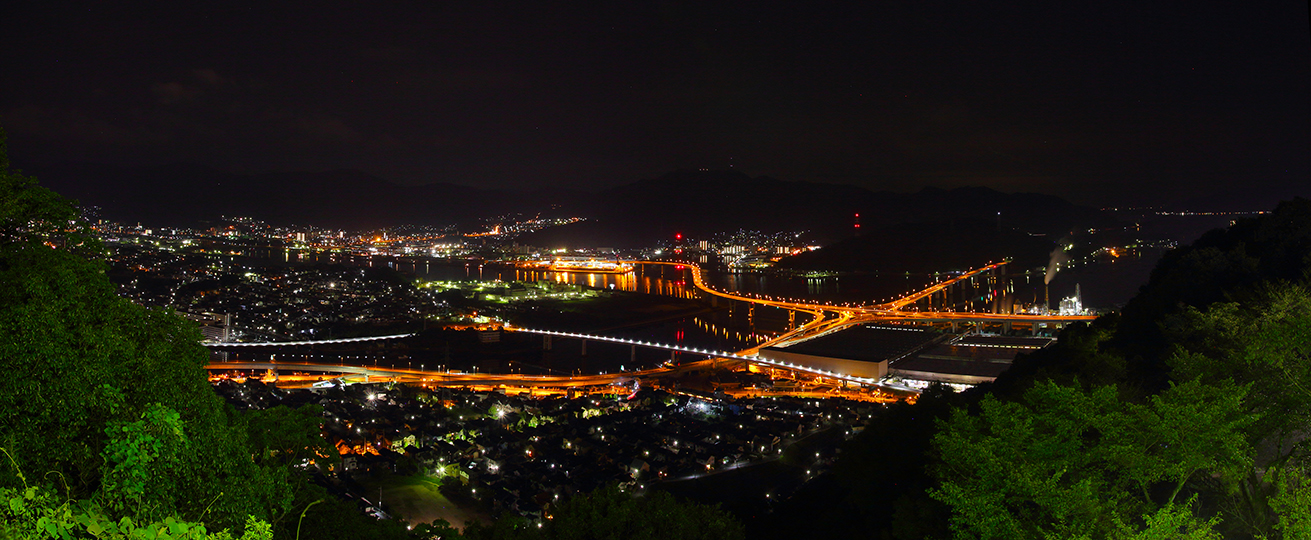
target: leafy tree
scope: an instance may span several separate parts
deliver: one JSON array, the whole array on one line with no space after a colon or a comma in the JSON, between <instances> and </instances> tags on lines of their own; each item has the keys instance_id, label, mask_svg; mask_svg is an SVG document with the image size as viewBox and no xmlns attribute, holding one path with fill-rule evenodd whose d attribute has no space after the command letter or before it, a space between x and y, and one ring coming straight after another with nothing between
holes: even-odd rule
<instances>
[{"instance_id":1,"label":"leafy tree","mask_svg":"<svg viewBox=\"0 0 1311 540\"><path fill-rule=\"evenodd\" d=\"M257 453L257 461L261 463L288 466L310 463L329 465L337 463L341 460L337 449L322 437L322 407L311 403L294 409L283 405L265 409L248 411L242 415L247 424L250 445Z\"/></svg>"},{"instance_id":2,"label":"leafy tree","mask_svg":"<svg viewBox=\"0 0 1311 540\"><path fill-rule=\"evenodd\" d=\"M1204 311L1190 307L1178 316L1170 318L1165 325L1176 348L1168 361L1178 379L1196 378L1213 383L1229 379L1258 386L1262 390L1253 395L1249 406L1264 417L1255 427L1253 443L1268 437L1287 439L1308 428L1311 416L1311 288L1303 284L1281 283L1262 287L1246 302L1227 302L1214 304Z\"/></svg>"},{"instance_id":3,"label":"leafy tree","mask_svg":"<svg viewBox=\"0 0 1311 540\"><path fill-rule=\"evenodd\" d=\"M1124 450L1105 465L1108 473L1149 489L1137 492L1135 500L1146 501L1142 514L1119 510L1118 517L1133 527L1172 523L1184 512L1219 516L1208 525L1211 531L1237 537L1290 535L1299 518L1292 501L1305 475L1311 419L1311 294L1306 283L1311 276L1311 201L1300 199L1282 203L1272 214L1209 233L1192 246L1175 251L1161 260L1150 281L1119 315L1105 316L1086 327L1077 325L1063 332L1057 345L1023 357L991 387L999 400L1029 406L1027 391L1046 379L1095 394L1101 386L1115 385L1119 399L1128 402L1123 411L1108 410L1089 413L1100 418L1087 436L1107 451ZM1185 389L1222 399L1231 388L1252 388L1236 406L1246 420L1204 460L1188 462L1185 456L1162 453L1156 458L1140 452L1134 437L1176 437L1190 433L1202 437L1189 444L1207 444L1209 435L1180 422L1166 423L1123 412L1148 410L1165 420L1172 405L1186 405L1201 398L1180 394ZM1061 475L1090 474L1098 468L1097 453L1080 446L1093 461L1064 464ZM1191 475L1183 484L1169 481L1188 468L1211 473ZM1184 418L1205 411L1183 407ZM1161 448L1180 449L1175 442Z\"/></svg>"},{"instance_id":4,"label":"leafy tree","mask_svg":"<svg viewBox=\"0 0 1311 540\"><path fill-rule=\"evenodd\" d=\"M1285 538L1291 540L1311 540L1311 478L1305 466L1280 468L1269 476L1276 489L1276 493L1269 501L1272 509L1279 519L1274 528Z\"/></svg>"},{"instance_id":5,"label":"leafy tree","mask_svg":"<svg viewBox=\"0 0 1311 540\"><path fill-rule=\"evenodd\" d=\"M1281 203L1269 214L1253 219L1241 220L1226 230L1212 230L1190 246L1167 253L1153 271L1148 283L1123 309L1113 345L1128 360L1129 380L1142 382L1155 391L1165 387L1168 373L1166 362L1173 349L1172 338L1161 324L1168 318L1190 307L1202 310L1217 302L1240 300L1253 291L1276 281L1299 281L1311 277L1311 200L1297 198Z\"/></svg>"},{"instance_id":6,"label":"leafy tree","mask_svg":"<svg viewBox=\"0 0 1311 540\"><path fill-rule=\"evenodd\" d=\"M1022 356L995 382L959 396L957 418L942 424L935 440L933 503L952 495L977 508L970 516L955 504L943 508L918 502L925 484L906 471L922 471L927 461L917 442L923 431L906 418L933 418L940 402L924 397L915 406L891 407L845 450L832 475L814 480L783 507L776 537L864 535L887 538L937 537L931 528L916 525L951 521L959 537L986 536L970 520L1014 523L1030 528L1006 531L1017 536L1136 538L1174 537L1295 538L1308 519L1306 494L1311 410L1308 370L1311 306L1305 291L1311 275L1311 201L1298 199L1281 204L1273 213L1206 236L1192 246L1172 251L1160 262L1150 281L1123 311L1065 329L1056 345ZM1035 392L1053 393L1052 383L1087 401L1077 408L1031 400ZM1086 512L1088 528L1070 525L1079 503L1108 513ZM787 519L800 520L816 515L814 530L786 527ZM985 481L995 481L1002 493L989 502ZM1007 420L1032 431L1024 438L1019 428L1004 430ZM1080 483L1096 487L1079 499ZM1042 481L1053 487L1043 497Z\"/></svg>"},{"instance_id":7,"label":"leafy tree","mask_svg":"<svg viewBox=\"0 0 1311 540\"><path fill-rule=\"evenodd\" d=\"M1215 528L1219 522L1218 517L1203 521L1198 519L1190 509L1195 499L1190 499L1188 504L1181 505L1169 504L1151 515L1144 516L1144 527L1139 529L1119 522L1119 534L1124 540L1219 540L1223 537Z\"/></svg>"},{"instance_id":8,"label":"leafy tree","mask_svg":"<svg viewBox=\"0 0 1311 540\"><path fill-rule=\"evenodd\" d=\"M242 534L237 538L227 529L209 533L204 523L183 521L170 516L154 522L143 522L127 517L114 520L93 500L74 501L60 496L48 488L28 485L26 477L15 465L13 471L23 487L0 487L0 538L22 540L93 538L104 540L272 540L272 529L267 523L249 516L245 520ZM0 448L12 465L12 459L7 450ZM165 417L164 424L171 423Z\"/></svg>"},{"instance_id":9,"label":"leafy tree","mask_svg":"<svg viewBox=\"0 0 1311 540\"><path fill-rule=\"evenodd\" d=\"M936 470L942 484L930 494L953 508L952 529L958 538L1115 538L1152 529L1156 520L1177 521L1180 491L1193 479L1211 475L1236 476L1251 462L1243 430L1251 422L1241 404L1247 389L1233 385L1211 386L1193 382L1176 385L1142 405L1122 402L1114 386L1088 390L1046 382L1035 385L1021 402L1006 402L985 396L977 416L958 409L933 440L943 462ZM1194 517L1190 526L1198 531L1210 530L1210 521Z\"/></svg>"},{"instance_id":10,"label":"leafy tree","mask_svg":"<svg viewBox=\"0 0 1311 540\"><path fill-rule=\"evenodd\" d=\"M1311 444L1307 437L1311 430L1311 290L1303 283L1276 283L1255 288L1242 302L1219 302L1204 310L1189 307L1163 325L1175 348L1169 362L1176 378L1191 378L1217 385L1232 379L1259 389L1245 401L1245 407L1256 420L1246 431L1249 443L1258 450L1253 457L1255 468L1236 488L1220 494L1220 506L1229 522L1242 525L1242 529L1260 534L1274 534L1285 526L1284 520L1297 518L1280 510L1276 499L1286 493L1278 486L1299 485L1299 476L1304 477Z\"/></svg>"},{"instance_id":11,"label":"leafy tree","mask_svg":"<svg viewBox=\"0 0 1311 540\"><path fill-rule=\"evenodd\" d=\"M155 403L143 413L140 420L130 423L113 422L105 430L109 440L104 450L104 465L99 496L104 506L119 515L150 515L165 514L175 506L172 497L178 489L170 484L179 476L168 468L176 461L176 457L188 444L177 412Z\"/></svg>"},{"instance_id":12,"label":"leafy tree","mask_svg":"<svg viewBox=\"0 0 1311 540\"><path fill-rule=\"evenodd\" d=\"M119 517L141 517L149 521L168 514L240 529L249 513L263 520L286 509L292 499L277 470L252 462L244 427L233 419L209 386L204 370L208 358L195 325L167 311L143 308L119 297L104 275L103 251L69 201L38 185L35 180L8 168L2 131L0 134L0 287L0 369L7 375L0 383L0 444L9 449L19 469L48 472L68 486L70 499L89 499L99 493L105 510ZM14 488L20 483L14 474L0 471L0 486Z\"/></svg>"}]
</instances>

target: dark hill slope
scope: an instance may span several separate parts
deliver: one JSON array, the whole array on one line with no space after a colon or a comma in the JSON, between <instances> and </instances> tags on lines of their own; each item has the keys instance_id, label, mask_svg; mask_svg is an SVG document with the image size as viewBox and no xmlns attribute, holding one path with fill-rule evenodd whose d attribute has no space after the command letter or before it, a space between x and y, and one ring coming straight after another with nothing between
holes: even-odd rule
<instances>
[{"instance_id":1,"label":"dark hill slope","mask_svg":"<svg viewBox=\"0 0 1311 540\"><path fill-rule=\"evenodd\" d=\"M639 246L669 239L677 232L694 238L737 229L772 231L810 230L829 243L851 236L856 213L866 230L904 224L985 222L995 230L999 212L1002 228L1059 236L1076 227L1106 227L1116 222L1112 216L1097 210L1076 206L1060 198L1037 194L1007 194L980 187L943 190L930 188L911 194L876 192L853 186L779 180L767 177L751 177L735 171L681 171L603 191L590 201L587 215L595 221L559 230L548 230L524 238L521 242L532 245L594 245Z\"/></svg>"},{"instance_id":2,"label":"dark hill slope","mask_svg":"<svg viewBox=\"0 0 1311 540\"><path fill-rule=\"evenodd\" d=\"M547 207L552 200L548 194L537 193L520 196L472 187L440 183L417 186L402 186L355 170L254 174L236 174L193 165L173 165L150 168L131 168L84 164L62 164L43 167L35 171L46 184L84 205L101 207L106 218L159 225L188 226L223 216L247 216L281 224L294 223L346 228L366 228L392 226L408 223L434 225L471 222L477 219L519 210L531 211Z\"/></svg>"},{"instance_id":3,"label":"dark hill slope","mask_svg":"<svg viewBox=\"0 0 1311 540\"><path fill-rule=\"evenodd\" d=\"M907 223L929 223L1000 218L1005 226L1031 232L1055 233L1077 226L1105 226L1112 219L1099 211L1075 206L1059 198L1034 194L1005 194L986 188L926 189L914 194L875 192L853 186L751 177L736 171L681 171L588 194L553 186L530 193L515 193L443 183L406 187L354 170L252 174L236 174L193 165L135 168L69 163L44 165L30 171L56 190L89 205L101 207L106 218L157 225L192 225L224 215L248 216L278 224L297 223L339 228L371 228L405 224L432 225L460 224L470 229L477 220L507 214L586 217L589 221L558 231L551 230L520 240L529 245L578 245L645 246L670 237L676 232L695 237L740 229L771 231L809 230L828 242L849 236L856 213L866 228Z\"/></svg>"},{"instance_id":4,"label":"dark hill slope","mask_svg":"<svg viewBox=\"0 0 1311 540\"><path fill-rule=\"evenodd\" d=\"M1053 237L1032 235L1016 230L997 230L995 223L975 218L941 223L890 226L813 251L784 259L779 263L780 267L799 270L925 272L963 270L989 262L1012 258L1012 268L1028 268L1045 265L1049 253L1053 248Z\"/></svg>"},{"instance_id":5,"label":"dark hill slope","mask_svg":"<svg viewBox=\"0 0 1311 540\"><path fill-rule=\"evenodd\" d=\"M1077 225L1092 226L1111 224L1114 219L1097 210L1079 207L1057 197L1030 193L1006 194L982 186L945 190L930 188L911 194L876 192L853 186L779 180L767 177L751 177L735 171L680 171L654 179L640 181L603 192L597 217L624 218L641 215L649 225L671 233L679 229L686 234L698 235L740 228L767 230L787 230L806 229L840 237L852 229L855 214L859 213L864 227L909 223L929 223L974 218L996 219L999 212L1005 226L1032 232L1056 233Z\"/></svg>"}]
</instances>

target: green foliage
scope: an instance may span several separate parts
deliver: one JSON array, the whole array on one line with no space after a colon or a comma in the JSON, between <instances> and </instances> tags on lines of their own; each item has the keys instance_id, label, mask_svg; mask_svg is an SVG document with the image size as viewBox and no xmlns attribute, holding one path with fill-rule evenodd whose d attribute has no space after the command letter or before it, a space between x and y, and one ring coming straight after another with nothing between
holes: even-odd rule
<instances>
[{"instance_id":1,"label":"green foliage","mask_svg":"<svg viewBox=\"0 0 1311 540\"><path fill-rule=\"evenodd\" d=\"M34 178L9 169L7 153L7 139L4 131L0 128L0 246L35 242L43 244L48 242L66 249L76 248L80 252L92 252L100 247L80 221L72 203L52 191L39 186Z\"/></svg>"},{"instance_id":2,"label":"green foliage","mask_svg":"<svg viewBox=\"0 0 1311 540\"><path fill-rule=\"evenodd\" d=\"M1189 308L1178 316L1167 320L1167 327L1176 346L1169 363L1178 379L1198 378L1207 381L1230 379L1259 386L1262 391L1252 396L1251 409L1263 415L1263 421L1254 426L1253 441L1287 438L1309 427L1307 418L1311 416L1311 290L1304 284L1279 283L1259 288L1246 302L1217 303L1204 310Z\"/></svg>"},{"instance_id":3,"label":"green foliage","mask_svg":"<svg viewBox=\"0 0 1311 540\"><path fill-rule=\"evenodd\" d=\"M1219 540L1223 537L1215 528L1220 519L1200 520L1191 509L1195 499L1190 499L1189 504L1181 505L1168 504L1153 514L1143 516L1145 525L1141 530L1119 522L1119 538L1126 540Z\"/></svg>"},{"instance_id":4,"label":"green foliage","mask_svg":"<svg viewBox=\"0 0 1311 540\"><path fill-rule=\"evenodd\" d=\"M187 444L178 413L159 404L151 404L138 421L126 424L115 422L105 429L109 441L104 450L104 468L99 495L104 506L119 515L152 515L166 512L174 506L171 496L176 490L166 484L178 475L169 468Z\"/></svg>"},{"instance_id":5,"label":"green foliage","mask_svg":"<svg viewBox=\"0 0 1311 540\"><path fill-rule=\"evenodd\" d=\"M1270 498L1269 504L1279 520L1274 527L1287 540L1311 540L1311 475L1308 475L1305 466L1282 468L1271 472L1269 478L1276 488L1276 494Z\"/></svg>"},{"instance_id":6,"label":"green foliage","mask_svg":"<svg viewBox=\"0 0 1311 540\"><path fill-rule=\"evenodd\" d=\"M1250 450L1241 431L1251 422L1241 405L1246 389L1232 385L1213 387L1194 382L1177 385L1142 405L1122 402L1113 386L1086 391L1049 382L1036 385L1021 402L1005 402L985 396L977 416L958 409L933 440L943 462L937 471L942 484L930 494L953 508L952 528L958 538L1114 538L1138 526L1128 524L1135 516L1146 516L1173 505L1186 483L1203 473L1234 476L1249 464Z\"/></svg>"},{"instance_id":7,"label":"green foliage","mask_svg":"<svg viewBox=\"0 0 1311 540\"><path fill-rule=\"evenodd\" d=\"M1311 276L1311 200L1297 198L1282 203L1271 213L1257 219L1241 220L1229 229L1212 231L1190 246L1169 252L1158 264L1146 286L1122 310L1121 321L1114 340L1115 345L1130 362L1130 380L1147 382L1148 386L1163 387L1167 379L1166 360L1177 341L1168 332L1169 318L1189 307L1203 310L1217 302L1241 300L1254 291L1275 282L1305 280Z\"/></svg>"},{"instance_id":8,"label":"green foliage","mask_svg":"<svg viewBox=\"0 0 1311 540\"><path fill-rule=\"evenodd\" d=\"M0 167L0 334L0 368L6 375L0 383L0 439L20 469L48 471L68 485L70 499L98 499L112 516L150 522L165 514L206 520L227 527L240 527L249 513L263 520L287 509L292 499L282 471L251 462L245 428L227 415L225 406L209 386L203 369L209 358L194 324L167 311L143 308L119 297L103 273L102 251L69 201L37 185L33 179ZM19 477L0 471L0 487L18 487Z\"/></svg>"},{"instance_id":9,"label":"green foliage","mask_svg":"<svg viewBox=\"0 0 1311 540\"><path fill-rule=\"evenodd\" d=\"M0 493L4 494L3 538L193 538L232 539L226 531L210 534L199 520L230 528L244 527L243 540L278 538L408 538L402 523L371 520L346 503L329 497L292 467L306 462L329 463L339 457L320 435L320 410L278 408L238 416L213 393L203 371L208 359L195 325L165 310L147 309L118 297L103 272L102 252L71 203L9 168L0 131L0 328L0 369L7 375L0 384L0 440L15 467L0 474ZM570 531L605 526L611 534L630 525L648 530L647 537L741 537L741 526L716 509L681 503L661 493L641 499L582 498L574 511L607 518L595 525L567 516L555 531L572 539ZM62 501L43 486L28 486L23 470L44 470L68 484ZM294 530L285 518L301 508L308 509ZM507 520L496 529L538 533ZM451 532L440 525L421 529L443 535ZM461 432L455 437L472 438L477 434Z\"/></svg>"},{"instance_id":10,"label":"green foliage","mask_svg":"<svg viewBox=\"0 0 1311 540\"><path fill-rule=\"evenodd\" d=\"M322 407L311 404L294 409L281 405L267 409L247 411L243 416L247 424L247 431L251 448L256 451L257 462L269 465L290 466L308 462L326 466L340 462L339 452L322 435Z\"/></svg>"},{"instance_id":11,"label":"green foliage","mask_svg":"<svg viewBox=\"0 0 1311 540\"><path fill-rule=\"evenodd\" d=\"M1255 420L1245 431L1250 445L1261 450L1253 455L1256 472L1245 476L1241 485L1222 495L1226 523L1232 522L1257 535L1275 535L1299 519L1291 506L1280 506L1281 497L1292 496L1286 488L1306 473L1302 466L1311 447L1306 434L1311 432L1311 291L1305 283L1275 282L1253 287L1235 297L1239 301L1215 303L1205 309L1188 308L1164 321L1163 327L1174 345L1169 361L1174 377L1216 384L1232 379L1256 388L1244 404Z\"/></svg>"},{"instance_id":12,"label":"green foliage","mask_svg":"<svg viewBox=\"0 0 1311 540\"><path fill-rule=\"evenodd\" d=\"M319 503L310 502L296 507L296 511L285 521L286 525L278 527L275 531L275 537L279 540L289 540L338 539L365 540L405 540L411 537L404 523L392 520L378 520L364 514L351 502L342 501L325 493L320 493ZM303 519L299 519L301 510L305 510Z\"/></svg>"},{"instance_id":13,"label":"green foliage","mask_svg":"<svg viewBox=\"0 0 1311 540\"><path fill-rule=\"evenodd\" d=\"M113 518L92 500L75 501L61 498L50 490L34 486L21 488L0 488L0 500L6 503L0 509L0 538L19 540L73 539L92 538L103 540L272 540L272 530L269 524L250 516L245 519L242 536L234 537L228 529L209 533L204 523L187 521L168 516L156 521L141 522L130 517Z\"/></svg>"},{"instance_id":14,"label":"green foliage","mask_svg":"<svg viewBox=\"0 0 1311 540\"><path fill-rule=\"evenodd\" d=\"M1273 214L1213 233L1163 259L1148 285L1121 313L1063 331L1060 344L1020 359L995 385L996 397L985 397L976 415L958 411L935 439L942 462L934 468L942 483L931 493L951 506L953 529L959 537L1211 538L1303 537L1310 513L1305 464L1311 448L1311 314L1311 201L1299 199L1281 204Z\"/></svg>"}]
</instances>

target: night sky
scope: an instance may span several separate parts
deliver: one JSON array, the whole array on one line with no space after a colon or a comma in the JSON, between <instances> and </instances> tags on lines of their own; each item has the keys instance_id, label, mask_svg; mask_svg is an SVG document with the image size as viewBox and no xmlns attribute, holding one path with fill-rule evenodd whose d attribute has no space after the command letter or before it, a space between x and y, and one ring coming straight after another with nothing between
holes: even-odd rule
<instances>
[{"instance_id":1,"label":"night sky","mask_svg":"<svg viewBox=\"0 0 1311 540\"><path fill-rule=\"evenodd\" d=\"M415 2L394 8L362 3L226 2L221 7L197 8L187 2L69 5L58 2L9 2L1 9L0 124L8 131L14 163L37 173L42 162L77 161L136 166L184 162L243 172L354 168L400 183L446 182L509 189L556 186L596 189L649 178L680 168L731 169L783 179L843 183L900 191L969 185L1057 194L1090 205L1138 204L1241 191L1276 196L1311 193L1311 59L1307 1L1163 2L1113 0L1094 2L857 2L735 3L602 3Z\"/></svg>"}]
</instances>

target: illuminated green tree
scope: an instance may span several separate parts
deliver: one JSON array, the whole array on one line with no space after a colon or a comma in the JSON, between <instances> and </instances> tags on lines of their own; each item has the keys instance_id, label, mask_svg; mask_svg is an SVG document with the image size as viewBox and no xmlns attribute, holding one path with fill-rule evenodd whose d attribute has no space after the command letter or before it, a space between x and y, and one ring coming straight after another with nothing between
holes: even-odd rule
<instances>
[{"instance_id":1,"label":"illuminated green tree","mask_svg":"<svg viewBox=\"0 0 1311 540\"><path fill-rule=\"evenodd\" d=\"M0 131L0 373L0 444L12 454L17 470L39 471L45 481L67 485L70 498L88 499L99 496L107 511L152 520L172 515L182 515L227 527L241 527L249 513L263 519L288 511L291 498L279 468L259 466L251 460L244 425L232 418L209 386L204 369L208 358L195 325L167 311L143 308L119 297L103 272L102 250L69 201L38 185L35 180L8 168L3 135ZM15 488L21 483L12 470L0 471L0 486Z\"/></svg>"},{"instance_id":2,"label":"illuminated green tree","mask_svg":"<svg viewBox=\"0 0 1311 540\"><path fill-rule=\"evenodd\" d=\"M1298 506L1276 502L1292 497L1309 483L1305 472L1311 468L1311 404L1311 292L1305 284L1279 283L1260 287L1240 302L1217 303L1204 310L1190 308L1164 325L1176 346L1169 362L1178 378L1190 378L1215 384L1234 379L1255 389L1244 403L1249 415L1257 419L1245 432L1252 447L1263 449L1254 456L1254 470L1245 476L1238 488L1222 493L1222 508L1231 522L1242 523L1255 534L1275 535L1305 521L1294 511Z\"/></svg>"},{"instance_id":3,"label":"illuminated green tree","mask_svg":"<svg viewBox=\"0 0 1311 540\"><path fill-rule=\"evenodd\" d=\"M1176 346L1169 362L1177 379L1199 379L1210 382L1232 380L1255 385L1261 389L1249 399L1249 406L1262 416L1262 421L1253 426L1253 437L1289 437L1307 427L1311 417L1311 289L1301 284L1282 283L1261 288L1248 301L1217 303L1204 310L1189 308L1181 315L1168 321L1166 325Z\"/></svg>"},{"instance_id":4,"label":"illuminated green tree","mask_svg":"<svg viewBox=\"0 0 1311 540\"><path fill-rule=\"evenodd\" d=\"M952 529L957 538L1122 538L1151 530L1153 523L1177 522L1188 505L1179 496L1190 482L1201 477L1238 475L1249 463L1250 450L1241 431L1251 422L1241 405L1247 389L1233 385L1209 386L1194 382L1177 385L1144 404L1123 403L1114 386L1088 390L1046 382L1034 386L1020 402L1005 402L986 396L976 416L958 409L933 440L942 460L936 471L941 483L930 495L953 508ZM1188 523L1203 539L1212 526L1209 521L1193 517Z\"/></svg>"}]
</instances>

